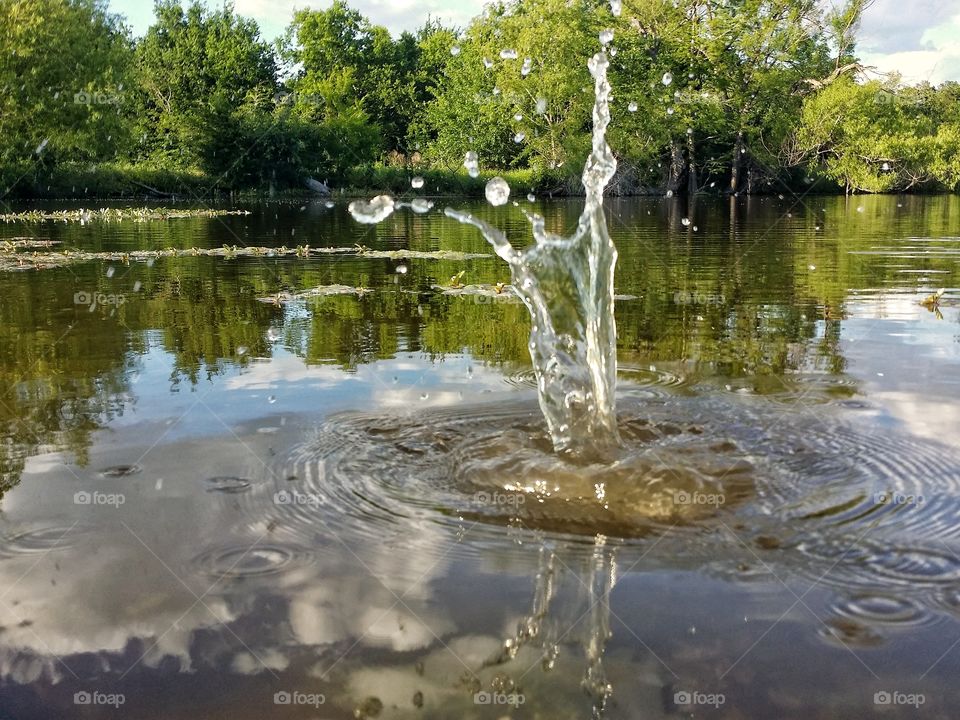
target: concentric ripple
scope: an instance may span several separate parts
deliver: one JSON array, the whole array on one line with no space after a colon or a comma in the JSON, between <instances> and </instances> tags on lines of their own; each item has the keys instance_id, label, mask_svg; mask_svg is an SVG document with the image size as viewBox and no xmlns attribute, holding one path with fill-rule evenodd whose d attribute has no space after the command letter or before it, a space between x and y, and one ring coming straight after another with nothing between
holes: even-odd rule
<instances>
[{"instance_id":1,"label":"concentric ripple","mask_svg":"<svg viewBox=\"0 0 960 720\"><path fill-rule=\"evenodd\" d=\"M304 549L278 544L257 544L255 545L237 545L210 549L195 558L193 564L202 572L213 578L252 578L277 574L309 561L311 555Z\"/></svg>"},{"instance_id":2,"label":"concentric ripple","mask_svg":"<svg viewBox=\"0 0 960 720\"><path fill-rule=\"evenodd\" d=\"M84 525L75 524L59 526L46 526L15 531L0 536L0 558L10 558L24 555L39 554L68 549L78 543L90 528Z\"/></svg>"},{"instance_id":3,"label":"concentric ripple","mask_svg":"<svg viewBox=\"0 0 960 720\"><path fill-rule=\"evenodd\" d=\"M276 487L262 488L243 505L261 521L280 526L306 544L319 533L335 533L337 538L403 544L432 524L469 537L454 553L481 552L489 543L509 541L516 529L567 542L592 542L598 534L621 545L643 545L648 556L728 568L739 579L739 568L765 566L778 576L806 575L816 582L864 592L902 586L924 593L960 581L960 516L960 462L955 452L935 444L858 432L841 423L806 415L785 415L765 401L721 397L636 396L620 397L618 419L623 446L616 455L599 460L576 459L554 453L537 405L531 401L444 408L414 412L346 413L331 417L308 440L280 459L270 473Z\"/></svg>"},{"instance_id":4,"label":"concentric ripple","mask_svg":"<svg viewBox=\"0 0 960 720\"><path fill-rule=\"evenodd\" d=\"M210 493L238 494L248 491L252 484L252 480L231 476L217 476L204 479L206 491Z\"/></svg>"}]
</instances>

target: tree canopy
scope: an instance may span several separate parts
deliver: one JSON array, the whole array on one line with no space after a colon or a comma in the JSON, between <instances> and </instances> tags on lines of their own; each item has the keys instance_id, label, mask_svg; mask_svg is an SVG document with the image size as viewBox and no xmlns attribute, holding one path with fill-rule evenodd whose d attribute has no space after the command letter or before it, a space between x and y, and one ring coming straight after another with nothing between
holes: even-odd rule
<instances>
[{"instance_id":1,"label":"tree canopy","mask_svg":"<svg viewBox=\"0 0 960 720\"><path fill-rule=\"evenodd\" d=\"M497 0L462 29L429 20L416 32L395 37L341 0L324 10L296 10L283 37L272 43L262 38L256 23L237 14L229 2L214 10L197 1L156 0L154 25L138 40L102 0L8 0L0 5L0 177L3 191L39 184L57 166L113 164L197 173L211 190L299 185L309 176L343 184L355 169L390 165L409 170L460 173L466 152L476 152L484 169L526 169L555 189L577 191L580 166L589 146L593 86L585 65L608 30L614 100L610 140L622 168L613 186L621 192L770 192L783 185L865 192L958 188L960 175L960 85L904 86L897 77L868 80L855 52L858 23L870 0L851 0L832 6L810 0L626 0L618 17L596 0Z\"/></svg>"}]
</instances>

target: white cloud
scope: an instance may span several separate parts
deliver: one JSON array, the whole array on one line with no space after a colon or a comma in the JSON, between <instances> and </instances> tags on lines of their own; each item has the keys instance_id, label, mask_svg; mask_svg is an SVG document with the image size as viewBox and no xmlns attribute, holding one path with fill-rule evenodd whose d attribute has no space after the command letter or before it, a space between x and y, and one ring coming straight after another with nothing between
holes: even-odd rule
<instances>
[{"instance_id":1,"label":"white cloud","mask_svg":"<svg viewBox=\"0 0 960 720\"><path fill-rule=\"evenodd\" d=\"M405 30L413 31L422 26L429 17L437 18L446 24L464 26L483 9L483 0L460 0L456 3L449 0L353 0L348 3L376 24L384 25L395 35ZM325 9L330 7L331 1L314 2L299 0L236 0L235 9L239 14L253 18L260 24L263 36L270 39L280 34L292 18L295 9L309 8L314 9Z\"/></svg>"},{"instance_id":2,"label":"white cloud","mask_svg":"<svg viewBox=\"0 0 960 720\"><path fill-rule=\"evenodd\" d=\"M880 73L899 72L905 82L914 83L926 81L935 84L950 80L960 81L960 13L949 16L927 15L925 19L927 26L910 44L903 42L903 38L915 36L919 26L918 21L903 17L902 8L897 18L881 15L877 19L865 18L861 46L864 64L875 66ZM903 34L888 28L892 38L901 38L900 40L878 41L874 31L888 21L904 22ZM934 0L923 0L934 5L945 3ZM960 0L950 3L955 11ZM870 10L882 9L884 6L876 6ZM868 25L868 19L875 24Z\"/></svg>"}]
</instances>

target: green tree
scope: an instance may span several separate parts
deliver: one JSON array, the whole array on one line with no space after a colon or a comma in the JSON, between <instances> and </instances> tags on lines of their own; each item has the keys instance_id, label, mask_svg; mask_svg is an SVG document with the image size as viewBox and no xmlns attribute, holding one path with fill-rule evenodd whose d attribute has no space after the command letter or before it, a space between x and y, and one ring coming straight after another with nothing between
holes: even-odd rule
<instances>
[{"instance_id":1,"label":"green tree","mask_svg":"<svg viewBox=\"0 0 960 720\"><path fill-rule=\"evenodd\" d=\"M127 146L129 69L132 50L128 32L120 17L109 13L104 2L97 0L4 0L0 5L0 124L0 165L22 164L38 158L48 167L58 161L98 161L112 159Z\"/></svg>"},{"instance_id":2,"label":"green tree","mask_svg":"<svg viewBox=\"0 0 960 720\"><path fill-rule=\"evenodd\" d=\"M212 12L197 1L185 9L178 0L158 0L155 9L157 19L137 48L137 67L139 83L139 128L143 144L141 157L180 167L197 167L217 177L236 178L235 169L254 149L257 138L250 128L260 128L258 122L248 122L251 114L272 112L271 100L277 89L275 61L271 47L261 40L255 22L235 16L231 4Z\"/></svg>"}]
</instances>

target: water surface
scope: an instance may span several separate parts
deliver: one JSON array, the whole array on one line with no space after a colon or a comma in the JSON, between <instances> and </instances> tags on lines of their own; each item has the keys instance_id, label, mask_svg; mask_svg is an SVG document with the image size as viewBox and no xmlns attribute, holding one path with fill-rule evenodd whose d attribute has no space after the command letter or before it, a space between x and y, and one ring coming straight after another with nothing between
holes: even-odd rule
<instances>
[{"instance_id":1,"label":"water surface","mask_svg":"<svg viewBox=\"0 0 960 720\"><path fill-rule=\"evenodd\" d=\"M0 276L0 718L352 718L588 718L602 706L603 717L834 718L953 716L960 659L960 309L960 202L955 198L772 198L726 201L610 200L605 209L617 249L618 424L630 461L604 466L552 460L528 361L528 311L511 296L443 292L460 271L465 284L509 283L509 271L475 232L441 215L398 213L376 227L356 225L341 205L277 203L250 206L253 215L149 222L3 225L0 238L33 237L88 251L300 245L486 253L472 260L376 258L362 253L310 257L187 257L88 263ZM517 207L465 206L523 243L530 229ZM558 233L576 222L582 203L540 200L532 205ZM337 283L362 291L276 303L270 298ZM122 695L123 706L75 704L75 693L90 693L95 702ZM919 302L940 287L947 289L938 309Z\"/></svg>"}]
</instances>

